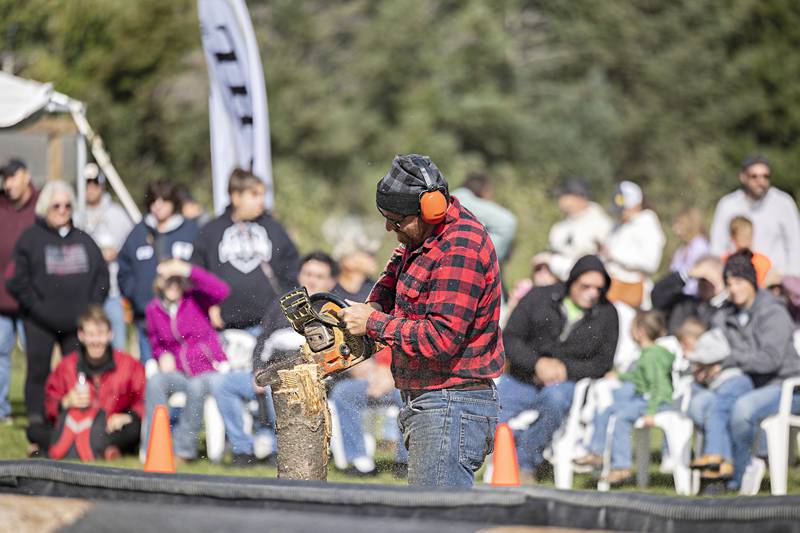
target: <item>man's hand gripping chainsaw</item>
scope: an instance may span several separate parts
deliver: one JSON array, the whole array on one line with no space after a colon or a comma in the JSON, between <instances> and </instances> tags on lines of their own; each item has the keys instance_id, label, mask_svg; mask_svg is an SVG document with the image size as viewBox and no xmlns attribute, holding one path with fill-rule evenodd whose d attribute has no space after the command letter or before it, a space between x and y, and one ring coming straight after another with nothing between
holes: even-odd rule
<instances>
[{"instance_id":1,"label":"man's hand gripping chainsaw","mask_svg":"<svg viewBox=\"0 0 800 533\"><path fill-rule=\"evenodd\" d=\"M299 364L310 363L319 364L323 377L327 377L348 369L372 356L377 350L377 344L368 336L354 336L347 332L344 325L337 317L337 311L349 305L340 298L330 293L319 293L309 296L305 286L285 294L280 300L281 309L295 331L304 336L306 340L299 352L291 357L275 360L270 360L264 368L256 372L255 381L260 386L271 386L279 383L278 370L290 369Z\"/></svg>"}]
</instances>

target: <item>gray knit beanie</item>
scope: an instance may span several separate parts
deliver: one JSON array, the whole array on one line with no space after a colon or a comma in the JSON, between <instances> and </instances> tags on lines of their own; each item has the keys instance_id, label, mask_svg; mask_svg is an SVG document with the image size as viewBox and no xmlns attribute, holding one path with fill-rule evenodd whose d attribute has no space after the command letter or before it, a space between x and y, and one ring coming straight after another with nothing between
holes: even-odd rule
<instances>
[{"instance_id":1,"label":"gray knit beanie","mask_svg":"<svg viewBox=\"0 0 800 533\"><path fill-rule=\"evenodd\" d=\"M377 183L376 201L378 208L382 210L403 215L410 215L419 213L419 195L428 190L425 177L425 173L433 186L448 195L448 185L444 177L428 156L416 154L395 156L390 169L384 177Z\"/></svg>"}]
</instances>

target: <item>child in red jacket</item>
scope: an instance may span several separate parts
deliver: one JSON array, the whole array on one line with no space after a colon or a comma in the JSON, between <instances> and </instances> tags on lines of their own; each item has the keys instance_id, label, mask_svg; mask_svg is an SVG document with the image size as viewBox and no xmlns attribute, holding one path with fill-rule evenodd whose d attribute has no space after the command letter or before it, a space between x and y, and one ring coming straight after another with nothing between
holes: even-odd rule
<instances>
[{"instance_id":1,"label":"child in red jacket","mask_svg":"<svg viewBox=\"0 0 800 533\"><path fill-rule=\"evenodd\" d=\"M36 455L46 452L53 459L76 458L86 461L100 458L110 460L119 457L123 451L135 451L138 445L144 408L145 375L143 366L131 356L111 348L112 333L110 321L100 305L91 305L79 319L77 333L80 344L78 351L65 356L47 379L45 387L45 410L47 421L43 424L32 424L27 431L29 440L33 443L32 453Z\"/></svg>"}]
</instances>

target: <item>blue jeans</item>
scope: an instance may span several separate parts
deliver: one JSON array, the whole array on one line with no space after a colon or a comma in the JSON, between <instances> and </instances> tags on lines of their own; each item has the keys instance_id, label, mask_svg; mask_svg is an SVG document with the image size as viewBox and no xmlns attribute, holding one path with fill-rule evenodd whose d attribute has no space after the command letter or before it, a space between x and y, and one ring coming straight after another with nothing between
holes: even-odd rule
<instances>
[{"instance_id":1,"label":"blue jeans","mask_svg":"<svg viewBox=\"0 0 800 533\"><path fill-rule=\"evenodd\" d=\"M474 474L483 465L486 455L492 452L499 411L497 391L493 388L480 390L464 390L444 389L427 392L412 400L406 392L402 396L404 405L399 414L398 421L409 455L409 486L470 487L474 484Z\"/></svg>"},{"instance_id":2,"label":"blue jeans","mask_svg":"<svg viewBox=\"0 0 800 533\"><path fill-rule=\"evenodd\" d=\"M613 391L614 402L604 411L596 415L594 422L594 430L589 448L592 453L602 455L605 448L609 423L613 415L615 419L611 443L611 469L630 469L632 465L632 431L635 421L646 414L648 402L643 395L637 393L634 384L629 382L624 382L621 387ZM662 404L659 409L669 408L669 404Z\"/></svg>"},{"instance_id":3,"label":"blue jeans","mask_svg":"<svg viewBox=\"0 0 800 533\"><path fill-rule=\"evenodd\" d=\"M126 351L127 337L125 320L121 297L117 296L113 297L108 297L104 303L103 308L107 315L111 323L112 335L112 344L113 348L122 351Z\"/></svg>"},{"instance_id":4,"label":"blue jeans","mask_svg":"<svg viewBox=\"0 0 800 533\"><path fill-rule=\"evenodd\" d=\"M246 434L244 430L243 403L249 402L257 398L253 383L253 375L250 371L240 370L220 375L213 385L212 391L225 425L226 436L231 445L233 454L253 454L253 436ZM275 415L270 391L268 387L265 392L265 399L268 421L274 425L275 421ZM259 433L269 433L274 442L275 433L272 427L259 428ZM254 421L255 428L258 421Z\"/></svg>"},{"instance_id":5,"label":"blue jeans","mask_svg":"<svg viewBox=\"0 0 800 533\"><path fill-rule=\"evenodd\" d=\"M542 451L551 443L553 435L565 419L571 406L575 383L568 381L544 387L539 387L522 382L507 374L502 376L498 384L498 393L502 407L501 421L505 423L524 411L533 410L538 411L538 419L526 430L514 432L519 465L522 470L534 472L543 459Z\"/></svg>"},{"instance_id":6,"label":"blue jeans","mask_svg":"<svg viewBox=\"0 0 800 533\"><path fill-rule=\"evenodd\" d=\"M766 441L760 428L760 423L769 416L777 414L779 407L781 391L781 384L774 384L755 389L739 397L733 405L731 416L730 425L734 466L734 476L729 485L733 489L739 488L745 470L750 461L751 452L757 433L762 433L760 444L765 446ZM800 395L794 394L792 406L792 413L800 413Z\"/></svg>"},{"instance_id":7,"label":"blue jeans","mask_svg":"<svg viewBox=\"0 0 800 533\"><path fill-rule=\"evenodd\" d=\"M21 335L24 345L24 336L22 324L20 320L6 315L0 315L0 418L5 418L11 416L11 407L8 397L11 379L11 357L16 339L17 334Z\"/></svg>"},{"instance_id":8,"label":"blue jeans","mask_svg":"<svg viewBox=\"0 0 800 533\"><path fill-rule=\"evenodd\" d=\"M145 404L145 422L143 426L143 445L147 448L149 441L149 432L153 411L157 405L167 405L168 397L176 392L184 392L186 396L186 404L181 412L177 425L173 428L174 446L175 454L184 459L195 459L197 454L199 435L202 424L204 403L205 397L210 394L214 383L219 376L216 372L208 372L193 377L189 377L176 371L168 373L158 373L149 378L146 385Z\"/></svg>"},{"instance_id":9,"label":"blue jeans","mask_svg":"<svg viewBox=\"0 0 800 533\"><path fill-rule=\"evenodd\" d=\"M364 432L362 416L367 407L368 397L367 392L368 384L367 380L359 379L345 379L335 384L330 395L330 399L335 405L340 424L345 455L348 463L352 463L355 458L367 455L364 443ZM402 408L403 404L399 390L395 389L392 392L376 399L380 403L388 405L393 404ZM396 463L408 463L408 453L403 443L398 441L396 452Z\"/></svg>"},{"instance_id":10,"label":"blue jeans","mask_svg":"<svg viewBox=\"0 0 800 533\"><path fill-rule=\"evenodd\" d=\"M700 387L694 389L688 413L696 425L704 430L704 454L720 455L726 461L733 461L733 456L730 429L731 411L738 398L752 390L753 386L751 379L745 374L727 379L717 388L713 390Z\"/></svg>"},{"instance_id":11,"label":"blue jeans","mask_svg":"<svg viewBox=\"0 0 800 533\"><path fill-rule=\"evenodd\" d=\"M142 365L143 365L152 358L152 351L147 334L146 320L143 318L141 319L135 319L135 324L137 331L138 342L140 355L139 359Z\"/></svg>"}]
</instances>

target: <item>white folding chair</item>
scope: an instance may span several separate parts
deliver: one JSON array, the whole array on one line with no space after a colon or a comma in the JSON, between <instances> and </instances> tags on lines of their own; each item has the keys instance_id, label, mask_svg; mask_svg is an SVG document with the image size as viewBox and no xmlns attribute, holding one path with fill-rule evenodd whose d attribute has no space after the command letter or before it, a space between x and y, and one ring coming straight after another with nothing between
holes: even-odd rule
<instances>
[{"instance_id":1,"label":"white folding chair","mask_svg":"<svg viewBox=\"0 0 800 533\"><path fill-rule=\"evenodd\" d=\"M656 344L667 349L675 355L672 371L673 400L679 403L678 410L658 413L654 416L655 426L662 430L667 443L671 470L677 494L690 495L695 493L695 484L699 489L699 478L694 483L690 466L691 456L691 445L694 428L693 422L686 415L691 397L692 375L684 375L688 368L688 362L683 356L683 349L675 336L667 336L656 339ZM649 431L644 427L643 420L639 420L635 426L637 430L637 484L641 487L646 487L649 483L649 450L650 440Z\"/></svg>"},{"instance_id":2,"label":"white folding chair","mask_svg":"<svg viewBox=\"0 0 800 533\"><path fill-rule=\"evenodd\" d=\"M798 441L794 446L790 446L791 435L800 431L800 415L793 415L791 411L795 389L800 388L800 377L785 379L782 385L779 409L777 414L769 417L762 421L761 426L767 437L768 457L771 491L772 495L785 495L787 491L788 466L791 458L796 452Z\"/></svg>"},{"instance_id":3,"label":"white folding chair","mask_svg":"<svg viewBox=\"0 0 800 533\"><path fill-rule=\"evenodd\" d=\"M246 331L234 329L229 329L222 332L221 338L224 351L228 360L231 371L249 370L252 365L252 356L256 343L256 337ZM224 421L213 396L207 396L204 405L204 418L207 456L210 461L216 463L220 462L224 456L226 439ZM253 420L249 409L244 408L245 431L252 428Z\"/></svg>"},{"instance_id":4,"label":"white folding chair","mask_svg":"<svg viewBox=\"0 0 800 533\"><path fill-rule=\"evenodd\" d=\"M576 383L571 406L567 418L553 436L553 441L550 448L551 452L549 460L553 464L555 487L561 489L572 489L574 469L573 461L579 452L579 445L582 439L584 427L581 421L581 410L586 397L587 391L592 382L590 378L583 378Z\"/></svg>"},{"instance_id":5,"label":"white folding chair","mask_svg":"<svg viewBox=\"0 0 800 533\"><path fill-rule=\"evenodd\" d=\"M691 454L691 444L694 427L692 422L685 414L689 404L691 389L692 376L682 376L684 361L681 348L674 336L659 338L656 342L676 355L671 374L673 389L673 399L681 403L678 411L662 411L654 415L655 427L661 429L664 434L672 461L672 471L676 492L682 495L692 495L693 489L692 472L690 468ZM638 487L647 487L649 483L650 449L650 428L644 425L644 419L640 418L634 425L635 452L637 469L636 477ZM607 473L610 469L610 455L611 439L607 437L607 443L604 455L603 471ZM608 484L601 481L598 485L598 490L608 490ZM613 432L613 423L609 423L608 432L609 437Z\"/></svg>"}]
</instances>

